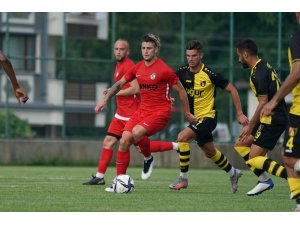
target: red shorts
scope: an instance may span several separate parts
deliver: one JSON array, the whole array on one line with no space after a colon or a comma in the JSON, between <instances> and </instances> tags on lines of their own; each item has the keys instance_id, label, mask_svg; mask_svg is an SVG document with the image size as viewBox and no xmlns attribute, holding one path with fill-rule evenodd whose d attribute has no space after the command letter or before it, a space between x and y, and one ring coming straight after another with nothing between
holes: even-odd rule
<instances>
[{"instance_id":1,"label":"red shorts","mask_svg":"<svg viewBox=\"0 0 300 225\"><path fill-rule=\"evenodd\" d=\"M119 139L121 138L123 131L125 126L128 121L124 120L118 119L115 117L113 117L110 124L108 129L107 131L107 135L113 136Z\"/></svg>"},{"instance_id":2,"label":"red shorts","mask_svg":"<svg viewBox=\"0 0 300 225\"><path fill-rule=\"evenodd\" d=\"M151 136L160 131L164 129L168 123L170 118L170 114L171 112L170 110L166 111L162 111L145 114L139 110L134 113L130 119L126 124L124 130L132 132L133 128L137 125L143 126L146 130L147 132L147 136Z\"/></svg>"}]
</instances>

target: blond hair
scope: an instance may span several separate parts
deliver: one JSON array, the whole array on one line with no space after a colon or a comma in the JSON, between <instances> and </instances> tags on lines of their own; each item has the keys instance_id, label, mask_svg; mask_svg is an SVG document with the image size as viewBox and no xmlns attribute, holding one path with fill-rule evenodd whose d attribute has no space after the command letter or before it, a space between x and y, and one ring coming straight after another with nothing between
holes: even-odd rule
<instances>
[{"instance_id":1,"label":"blond hair","mask_svg":"<svg viewBox=\"0 0 300 225\"><path fill-rule=\"evenodd\" d=\"M154 34L147 34L143 36L142 41L143 42L151 42L155 44L158 49L160 49L161 45L161 42L159 36L158 36Z\"/></svg>"}]
</instances>

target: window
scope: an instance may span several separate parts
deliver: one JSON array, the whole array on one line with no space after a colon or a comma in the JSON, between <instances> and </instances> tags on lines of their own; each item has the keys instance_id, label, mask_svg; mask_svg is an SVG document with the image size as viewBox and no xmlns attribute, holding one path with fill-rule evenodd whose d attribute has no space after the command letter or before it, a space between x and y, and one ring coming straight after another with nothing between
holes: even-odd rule
<instances>
[{"instance_id":1,"label":"window","mask_svg":"<svg viewBox=\"0 0 300 225\"><path fill-rule=\"evenodd\" d=\"M71 37L89 38L93 38L97 37L98 27L97 25L93 25L79 24L68 24L68 36Z\"/></svg>"},{"instance_id":2,"label":"window","mask_svg":"<svg viewBox=\"0 0 300 225\"><path fill-rule=\"evenodd\" d=\"M9 21L10 23L27 24L31 24L33 25L35 21L35 13L31 12L11 12L7 13L1 13L2 15L2 22L5 23L7 19L8 14L9 16Z\"/></svg>"},{"instance_id":3,"label":"window","mask_svg":"<svg viewBox=\"0 0 300 225\"><path fill-rule=\"evenodd\" d=\"M96 92L95 88L95 84L77 83L67 83L66 88L66 99L71 100L79 100L94 101L95 99Z\"/></svg>"},{"instance_id":4,"label":"window","mask_svg":"<svg viewBox=\"0 0 300 225\"><path fill-rule=\"evenodd\" d=\"M10 18L23 19L29 19L32 14L33 13L27 12L11 12L10 14Z\"/></svg>"},{"instance_id":5,"label":"window","mask_svg":"<svg viewBox=\"0 0 300 225\"><path fill-rule=\"evenodd\" d=\"M35 37L32 35L11 35L9 36L8 47L4 48L5 44L6 44L3 36L0 38L2 46L0 46L2 50L7 49L8 52L4 52L9 58L15 70L30 71L34 71L35 69Z\"/></svg>"},{"instance_id":6,"label":"window","mask_svg":"<svg viewBox=\"0 0 300 225\"><path fill-rule=\"evenodd\" d=\"M94 126L95 114L93 113L89 114L85 113L66 113L66 124L69 126L89 126L93 127Z\"/></svg>"}]
</instances>

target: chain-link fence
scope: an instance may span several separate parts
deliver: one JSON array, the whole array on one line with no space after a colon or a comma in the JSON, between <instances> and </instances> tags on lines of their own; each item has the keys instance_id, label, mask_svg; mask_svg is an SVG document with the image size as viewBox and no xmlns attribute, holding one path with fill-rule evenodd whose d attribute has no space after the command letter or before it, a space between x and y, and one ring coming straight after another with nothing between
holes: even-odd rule
<instances>
[{"instance_id":1,"label":"chain-link fence","mask_svg":"<svg viewBox=\"0 0 300 225\"><path fill-rule=\"evenodd\" d=\"M0 27L0 47L10 58L20 83L29 94L30 99L26 105L17 105L6 77L2 70L1 83L0 106L5 118L0 131L4 133L3 137L12 137L11 132L13 124L8 123L8 111L12 111L19 117L27 120L35 134L35 138L102 138L106 133L106 129L114 113L114 100L103 114L95 115L93 110L96 103L101 97L101 89L112 85L115 64L113 54L113 45L115 40L121 37L126 39L130 42L131 52L130 57L136 62L141 60L140 39L144 33L154 33L160 35L162 46L159 55L175 70L185 63L185 42L196 38L204 44L204 54L203 62L215 71L221 74L235 85L239 92L244 112L250 107L247 100L249 71L242 69L237 60L234 44L240 39L251 38L257 42L259 49L259 56L268 61L277 69L282 79L288 74L287 49L289 36L297 27L294 13L145 13L127 13L0 13L1 18ZM239 129L235 121L235 113L230 96L221 90L217 90L216 105L218 112L218 131L215 135L222 141L232 141ZM175 140L178 133L184 126L184 121L178 99L174 106L172 118L167 128L158 134L156 138L171 140Z\"/></svg>"}]
</instances>

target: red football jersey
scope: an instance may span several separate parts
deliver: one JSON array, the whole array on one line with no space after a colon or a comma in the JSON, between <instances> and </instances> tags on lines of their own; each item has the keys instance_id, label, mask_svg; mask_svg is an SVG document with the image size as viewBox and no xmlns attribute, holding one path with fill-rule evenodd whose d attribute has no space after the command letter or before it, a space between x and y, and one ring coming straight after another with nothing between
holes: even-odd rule
<instances>
[{"instance_id":1,"label":"red football jersey","mask_svg":"<svg viewBox=\"0 0 300 225\"><path fill-rule=\"evenodd\" d=\"M144 60L141 61L133 67L130 71L125 74L125 79L129 82L136 78L138 82L140 87L141 102L139 110L146 113L151 113L157 110L157 111L170 110L171 108L170 90L172 86L178 82L178 78L174 71L162 60L158 57L155 62L151 66L146 66Z\"/></svg>"},{"instance_id":2,"label":"red football jersey","mask_svg":"<svg viewBox=\"0 0 300 225\"><path fill-rule=\"evenodd\" d=\"M132 114L139 108L140 100L140 95L133 95L129 96L116 96L116 105L117 107L116 112L119 116L127 118L131 117ZM114 81L116 82L120 80L124 75L125 73L131 69L135 65L132 60L127 57L125 60L117 64L115 69L114 76ZM127 88L131 86L130 85L129 82L122 87L122 90Z\"/></svg>"}]
</instances>

